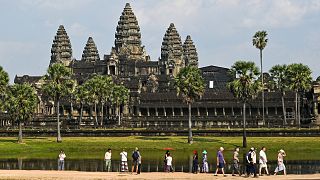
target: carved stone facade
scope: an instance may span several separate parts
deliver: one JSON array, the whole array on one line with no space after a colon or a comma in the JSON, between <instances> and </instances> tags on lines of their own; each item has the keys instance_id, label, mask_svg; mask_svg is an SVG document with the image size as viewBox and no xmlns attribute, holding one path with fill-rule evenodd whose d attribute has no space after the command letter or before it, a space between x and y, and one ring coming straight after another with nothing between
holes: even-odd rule
<instances>
[{"instance_id":1,"label":"carved stone facade","mask_svg":"<svg viewBox=\"0 0 320 180\"><path fill-rule=\"evenodd\" d=\"M80 85L95 74L108 75L112 76L116 82L124 84L130 91L130 99L127 105L123 105L121 109L125 126L139 127L174 127L172 128L186 127L188 117L187 106L180 97L177 97L174 87L173 78L179 73L180 69L188 65L198 67L198 56L196 48L190 36L187 36L185 42L182 44L181 38L173 23L170 24L164 35L161 47L161 54L158 60L152 61L146 52L141 40L140 27L129 3L127 3L121 15L116 28L114 45L111 49L111 52L105 55L100 59L97 47L92 37L89 37L80 60L72 59L72 52L70 40L63 26L60 26L54 39L51 51L51 59L50 64L55 63L62 63L71 68L75 78ZM241 103L237 101L227 89L225 84L233 78L228 73L229 69L215 66L200 67L201 72L206 84L206 91L202 99L197 101L193 104L192 111L194 126L200 127L233 126L241 126L242 120L242 107ZM270 124L282 124L281 96L276 92L266 92L266 118ZM84 108L83 123L87 122L86 126L92 124L92 115L103 113L105 118L105 124L110 125L115 114L116 110L112 105L105 108L105 112L94 112L90 106ZM261 124L262 119L261 114L262 110L259 98L249 103L247 111L248 113L248 123L255 127ZM38 108L35 122L39 123L44 116L50 116L54 117L54 104L46 100L42 95L38 87L39 98L41 101ZM62 104L61 113L66 120L64 123L79 123L79 107L76 103L71 109L67 101ZM286 93L286 100L287 120L290 124L294 118L294 97L292 93ZM41 86L41 76L35 77L25 75L20 77L16 76L15 81L17 83L29 82L35 85Z\"/></svg>"}]
</instances>

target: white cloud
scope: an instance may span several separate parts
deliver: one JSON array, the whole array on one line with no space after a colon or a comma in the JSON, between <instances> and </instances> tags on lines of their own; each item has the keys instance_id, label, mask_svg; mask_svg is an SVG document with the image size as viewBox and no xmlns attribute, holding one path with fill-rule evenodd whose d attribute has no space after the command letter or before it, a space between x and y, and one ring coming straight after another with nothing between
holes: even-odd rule
<instances>
[{"instance_id":1,"label":"white cloud","mask_svg":"<svg viewBox=\"0 0 320 180\"><path fill-rule=\"evenodd\" d=\"M20 0L20 4L19 2L21 8L35 8L47 10L64 10L77 9L83 7L84 7L91 2L93 1L91 0Z\"/></svg>"}]
</instances>

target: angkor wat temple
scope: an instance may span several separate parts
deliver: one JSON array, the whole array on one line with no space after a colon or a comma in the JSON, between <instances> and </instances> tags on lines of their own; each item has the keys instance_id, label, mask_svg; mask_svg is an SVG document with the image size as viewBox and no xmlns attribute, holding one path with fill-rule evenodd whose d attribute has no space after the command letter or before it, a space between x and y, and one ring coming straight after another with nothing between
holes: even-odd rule
<instances>
[{"instance_id":1,"label":"angkor wat temple","mask_svg":"<svg viewBox=\"0 0 320 180\"><path fill-rule=\"evenodd\" d=\"M165 32L161 46L161 54L159 60L151 60L142 43L140 29L136 18L129 3L127 3L121 15L116 28L114 45L110 53L100 57L95 43L92 37L89 37L80 60L74 59L72 55L72 48L69 37L64 27L60 25L54 38L51 50L51 57L50 64L59 62L71 68L77 83L81 84L91 77L96 74L105 75L110 75L119 82L123 83L130 91L130 101L121 107L123 125L129 127L166 128L182 128L187 127L188 112L187 105L176 94L173 84L173 79L180 69L188 65L198 67L198 54L191 36L187 36L183 42L173 22ZM226 86L227 82L234 78L229 75L229 69L212 65L199 68L206 83L206 88L204 96L193 104L192 111L193 127L205 128L216 127L242 127L242 103L235 99ZM107 106L104 112L94 112L90 106L85 107L84 120L79 125L79 117L80 107L75 103L72 108L67 101L61 104L62 127L94 126L93 116L104 114L104 126L112 126L116 124L115 109L111 106ZM37 88L40 101L34 119L27 124L32 127L56 127L54 103L46 98L40 90L42 83L42 76L15 76L14 83L29 82ZM265 89L265 120L271 126L282 126L283 120L281 98L281 93ZM255 100L248 102L247 111L248 126L257 127L262 125L262 107L260 95ZM294 92L286 92L285 99L286 114L288 125L293 125L295 117ZM305 103L311 105L302 110L312 115L316 114L318 107L311 102ZM9 122L1 120L1 125L6 126Z\"/></svg>"}]
</instances>

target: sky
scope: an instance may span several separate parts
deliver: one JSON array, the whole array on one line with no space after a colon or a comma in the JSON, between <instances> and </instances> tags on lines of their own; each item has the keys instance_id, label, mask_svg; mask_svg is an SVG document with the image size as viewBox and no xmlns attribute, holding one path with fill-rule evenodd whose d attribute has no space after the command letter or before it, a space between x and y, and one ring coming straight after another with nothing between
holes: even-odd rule
<instances>
[{"instance_id":1,"label":"sky","mask_svg":"<svg viewBox=\"0 0 320 180\"><path fill-rule=\"evenodd\" d=\"M170 23L174 23L183 41L187 35L191 35L198 52L200 67L211 65L226 67L231 67L236 60L249 60L255 62L260 67L259 52L252 44L252 37L258 30L266 30L268 34L268 43L263 52L263 58L264 71L268 71L273 65L279 64L302 63L308 65L313 72L313 78L320 76L320 0L314 0L192 0L139 0L133 1L111 0L0 0L0 64L9 74L12 83L15 75L44 75L48 67L50 61L52 41L60 24L64 26L71 40L74 58L81 59L82 52L88 37L92 35L102 59L104 54L109 54L114 42L114 36L117 23L126 2L130 3L137 18L141 31L143 44L146 48L146 52L151 56L151 60L158 60L163 36Z\"/></svg>"}]
</instances>

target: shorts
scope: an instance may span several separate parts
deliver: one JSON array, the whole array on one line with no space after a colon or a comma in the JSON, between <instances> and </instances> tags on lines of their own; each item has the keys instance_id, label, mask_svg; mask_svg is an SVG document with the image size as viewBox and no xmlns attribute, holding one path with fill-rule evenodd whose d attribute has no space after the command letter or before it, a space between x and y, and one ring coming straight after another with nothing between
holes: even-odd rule
<instances>
[{"instance_id":1,"label":"shorts","mask_svg":"<svg viewBox=\"0 0 320 180\"><path fill-rule=\"evenodd\" d=\"M133 160L132 165L134 166L138 166L138 164L139 164L137 160Z\"/></svg>"},{"instance_id":2,"label":"shorts","mask_svg":"<svg viewBox=\"0 0 320 180\"><path fill-rule=\"evenodd\" d=\"M220 162L219 161L218 168L224 168L225 164Z\"/></svg>"},{"instance_id":3,"label":"shorts","mask_svg":"<svg viewBox=\"0 0 320 180\"><path fill-rule=\"evenodd\" d=\"M267 164L265 163L260 163L259 166L261 168L267 168Z\"/></svg>"}]
</instances>

